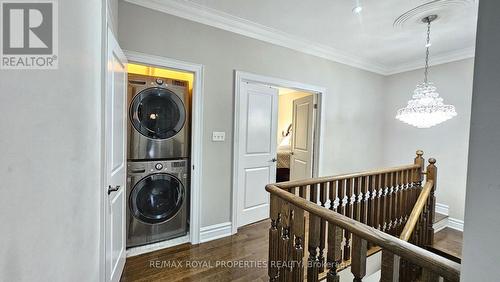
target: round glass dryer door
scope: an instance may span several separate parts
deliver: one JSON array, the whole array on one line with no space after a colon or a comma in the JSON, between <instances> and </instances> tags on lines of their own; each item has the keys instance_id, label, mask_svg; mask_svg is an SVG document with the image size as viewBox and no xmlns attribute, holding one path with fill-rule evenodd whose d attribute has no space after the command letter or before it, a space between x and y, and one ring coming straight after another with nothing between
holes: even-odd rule
<instances>
[{"instance_id":1,"label":"round glass dryer door","mask_svg":"<svg viewBox=\"0 0 500 282\"><path fill-rule=\"evenodd\" d=\"M173 137L183 128L186 117L186 113L184 105L181 99L173 92L164 88L154 87L143 90L136 95L131 103L130 112L131 121L133 126L138 132L147 137L153 139L167 139Z\"/></svg>"},{"instance_id":2,"label":"round glass dryer door","mask_svg":"<svg viewBox=\"0 0 500 282\"><path fill-rule=\"evenodd\" d=\"M181 182L175 177L169 174L160 173L162 174L152 174L140 180L134 187L130 196L130 206L131 212L136 218L145 223L154 224L165 222L174 217L181 208L184 198L184 188Z\"/></svg>"}]
</instances>

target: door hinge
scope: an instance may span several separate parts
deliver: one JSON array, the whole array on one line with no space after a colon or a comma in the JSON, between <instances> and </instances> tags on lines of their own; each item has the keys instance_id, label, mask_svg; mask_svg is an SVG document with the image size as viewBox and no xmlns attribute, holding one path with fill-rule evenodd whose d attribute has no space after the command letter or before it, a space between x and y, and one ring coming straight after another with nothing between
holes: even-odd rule
<instances>
[{"instance_id":1,"label":"door hinge","mask_svg":"<svg viewBox=\"0 0 500 282\"><path fill-rule=\"evenodd\" d=\"M192 164L192 170L196 169L195 168L194 164L193 166Z\"/></svg>"},{"instance_id":2,"label":"door hinge","mask_svg":"<svg viewBox=\"0 0 500 282\"><path fill-rule=\"evenodd\" d=\"M313 108L316 109L318 108L318 104L314 104Z\"/></svg>"}]
</instances>

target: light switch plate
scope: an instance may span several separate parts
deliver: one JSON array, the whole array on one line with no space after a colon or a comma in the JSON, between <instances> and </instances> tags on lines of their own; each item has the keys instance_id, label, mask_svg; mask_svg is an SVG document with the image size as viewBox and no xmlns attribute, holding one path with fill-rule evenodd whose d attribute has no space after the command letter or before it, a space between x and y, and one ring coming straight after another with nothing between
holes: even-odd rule
<instances>
[{"instance_id":1,"label":"light switch plate","mask_svg":"<svg viewBox=\"0 0 500 282\"><path fill-rule=\"evenodd\" d=\"M225 140L225 132L215 132L215 130L212 134L212 141L215 142L224 142Z\"/></svg>"}]
</instances>

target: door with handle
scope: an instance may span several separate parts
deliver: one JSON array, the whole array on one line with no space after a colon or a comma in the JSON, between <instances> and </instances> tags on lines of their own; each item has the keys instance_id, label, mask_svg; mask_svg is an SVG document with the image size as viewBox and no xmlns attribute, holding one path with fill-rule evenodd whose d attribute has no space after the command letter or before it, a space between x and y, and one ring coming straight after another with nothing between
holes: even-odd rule
<instances>
[{"instance_id":1,"label":"door with handle","mask_svg":"<svg viewBox=\"0 0 500 282\"><path fill-rule=\"evenodd\" d=\"M105 249L105 282L112 282L119 281L122 273L125 262L126 230L126 217L125 202L126 194L125 188L126 178L126 104L127 74L126 59L111 31L108 30L106 85L104 114L105 124L105 175L107 184L105 188L105 237L104 241Z\"/></svg>"},{"instance_id":2,"label":"door with handle","mask_svg":"<svg viewBox=\"0 0 500 282\"><path fill-rule=\"evenodd\" d=\"M278 89L263 85L242 82L240 86L238 131L238 135L239 144L238 149L237 176L238 193L237 222L238 227L262 220L269 217L269 196L265 189L265 185L275 182L276 178L277 116L278 106Z\"/></svg>"},{"instance_id":3,"label":"door with handle","mask_svg":"<svg viewBox=\"0 0 500 282\"><path fill-rule=\"evenodd\" d=\"M304 179L312 177L313 159L314 107L314 101L315 95L310 95L295 100L293 101L292 124L292 140L291 144L292 152L290 158L290 180Z\"/></svg>"}]
</instances>

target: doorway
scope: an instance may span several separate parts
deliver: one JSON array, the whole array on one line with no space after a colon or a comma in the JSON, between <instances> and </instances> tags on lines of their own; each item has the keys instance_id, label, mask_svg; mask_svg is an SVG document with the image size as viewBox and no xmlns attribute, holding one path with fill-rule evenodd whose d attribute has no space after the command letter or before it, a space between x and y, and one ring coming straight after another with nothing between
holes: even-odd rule
<instances>
[{"instance_id":1,"label":"doorway","mask_svg":"<svg viewBox=\"0 0 500 282\"><path fill-rule=\"evenodd\" d=\"M305 92L305 91L279 87L278 110L277 151L277 158L276 182L279 182L309 178L313 177L313 156L315 113L315 107L317 98L315 93Z\"/></svg>"},{"instance_id":2,"label":"doorway","mask_svg":"<svg viewBox=\"0 0 500 282\"><path fill-rule=\"evenodd\" d=\"M189 217L188 241L194 244L198 244L200 235L200 191L202 172L202 164L201 160L202 152L202 138L203 134L202 130L203 98L202 92L203 78L203 67L202 65L151 55L129 51L124 51L129 62L129 72L139 75L151 75L163 77L172 77L183 81L187 81L191 99L191 110L190 115L191 123L190 154L190 172L189 191L187 194L189 198ZM186 242L175 239L166 241L164 245L158 245L158 249ZM139 250L138 254L152 250ZM150 72L155 70L155 74Z\"/></svg>"},{"instance_id":3,"label":"doorway","mask_svg":"<svg viewBox=\"0 0 500 282\"><path fill-rule=\"evenodd\" d=\"M326 89L321 87L270 77L262 76L244 72L236 71L235 76L235 108L233 162L232 217L232 234L236 233L239 227L268 218L269 214L269 196L264 188L266 184L273 183L278 180L310 178L318 175L321 123L321 101Z\"/></svg>"}]
</instances>

